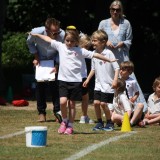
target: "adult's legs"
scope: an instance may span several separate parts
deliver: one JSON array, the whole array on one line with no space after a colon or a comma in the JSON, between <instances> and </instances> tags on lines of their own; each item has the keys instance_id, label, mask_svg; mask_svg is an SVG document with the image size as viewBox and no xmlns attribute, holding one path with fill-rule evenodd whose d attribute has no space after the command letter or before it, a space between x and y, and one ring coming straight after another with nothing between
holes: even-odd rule
<instances>
[{"instance_id":1,"label":"adult's legs","mask_svg":"<svg viewBox=\"0 0 160 160\"><path fill-rule=\"evenodd\" d=\"M41 122L46 121L46 106L47 108L46 99L46 92L45 94L46 83L44 82L37 82L36 87L36 96L37 104L37 108L39 115L39 120L37 120Z\"/></svg>"}]
</instances>

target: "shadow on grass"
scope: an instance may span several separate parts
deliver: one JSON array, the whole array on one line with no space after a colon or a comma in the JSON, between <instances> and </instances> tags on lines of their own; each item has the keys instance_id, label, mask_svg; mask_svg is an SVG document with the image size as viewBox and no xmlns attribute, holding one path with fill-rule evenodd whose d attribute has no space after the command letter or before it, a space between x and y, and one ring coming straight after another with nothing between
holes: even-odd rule
<instances>
[{"instance_id":1,"label":"shadow on grass","mask_svg":"<svg viewBox=\"0 0 160 160\"><path fill-rule=\"evenodd\" d=\"M105 132L101 131L97 131L99 132L94 131L90 132L82 132L74 131L74 134L103 134Z\"/></svg>"}]
</instances>

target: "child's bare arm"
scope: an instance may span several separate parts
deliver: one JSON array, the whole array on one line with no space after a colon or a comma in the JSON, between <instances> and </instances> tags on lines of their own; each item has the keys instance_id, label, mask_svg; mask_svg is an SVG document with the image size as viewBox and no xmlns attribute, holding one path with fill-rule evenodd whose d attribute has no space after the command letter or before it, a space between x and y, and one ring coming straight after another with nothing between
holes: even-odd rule
<instances>
[{"instance_id":1,"label":"child's bare arm","mask_svg":"<svg viewBox=\"0 0 160 160\"><path fill-rule=\"evenodd\" d=\"M34 34L30 32L29 34L33 36L37 37L47 42L51 43L52 39L49 37L45 35L38 34Z\"/></svg>"},{"instance_id":2,"label":"child's bare arm","mask_svg":"<svg viewBox=\"0 0 160 160\"><path fill-rule=\"evenodd\" d=\"M133 104L137 99L139 95L139 91L138 90L132 98L130 98L130 100Z\"/></svg>"},{"instance_id":3,"label":"child's bare arm","mask_svg":"<svg viewBox=\"0 0 160 160\"><path fill-rule=\"evenodd\" d=\"M87 78L83 84L83 87L87 87L88 84L90 80L93 76L95 74L94 70L91 70Z\"/></svg>"},{"instance_id":4,"label":"child's bare arm","mask_svg":"<svg viewBox=\"0 0 160 160\"><path fill-rule=\"evenodd\" d=\"M94 53L93 57L98 59L103 60L109 62L114 62L118 60L119 59L109 59L98 53Z\"/></svg>"}]
</instances>

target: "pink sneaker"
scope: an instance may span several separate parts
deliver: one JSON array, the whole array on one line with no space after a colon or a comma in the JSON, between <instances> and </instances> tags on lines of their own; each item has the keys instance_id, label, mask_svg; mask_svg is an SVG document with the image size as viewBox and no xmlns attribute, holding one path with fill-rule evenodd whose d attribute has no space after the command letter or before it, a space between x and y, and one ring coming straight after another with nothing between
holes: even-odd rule
<instances>
[{"instance_id":1,"label":"pink sneaker","mask_svg":"<svg viewBox=\"0 0 160 160\"><path fill-rule=\"evenodd\" d=\"M67 127L64 133L65 134L69 135L73 134L73 128L71 127Z\"/></svg>"},{"instance_id":2,"label":"pink sneaker","mask_svg":"<svg viewBox=\"0 0 160 160\"><path fill-rule=\"evenodd\" d=\"M58 130L58 133L62 134L63 133L66 131L67 126L65 122L61 122L60 126Z\"/></svg>"}]
</instances>

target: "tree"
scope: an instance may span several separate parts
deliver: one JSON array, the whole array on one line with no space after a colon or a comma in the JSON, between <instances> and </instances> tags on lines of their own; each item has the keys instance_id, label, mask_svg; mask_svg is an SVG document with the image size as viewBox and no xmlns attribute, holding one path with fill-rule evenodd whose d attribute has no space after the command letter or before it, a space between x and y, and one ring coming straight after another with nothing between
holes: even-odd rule
<instances>
[{"instance_id":1,"label":"tree","mask_svg":"<svg viewBox=\"0 0 160 160\"><path fill-rule=\"evenodd\" d=\"M5 17L6 13L5 15L6 11L6 7L7 5L6 0L1 0L0 3L1 8L0 9L0 91L1 93L4 89L4 85L5 87L4 83L4 79L2 71L1 61L2 53L2 43L3 33L3 29Z\"/></svg>"}]
</instances>

